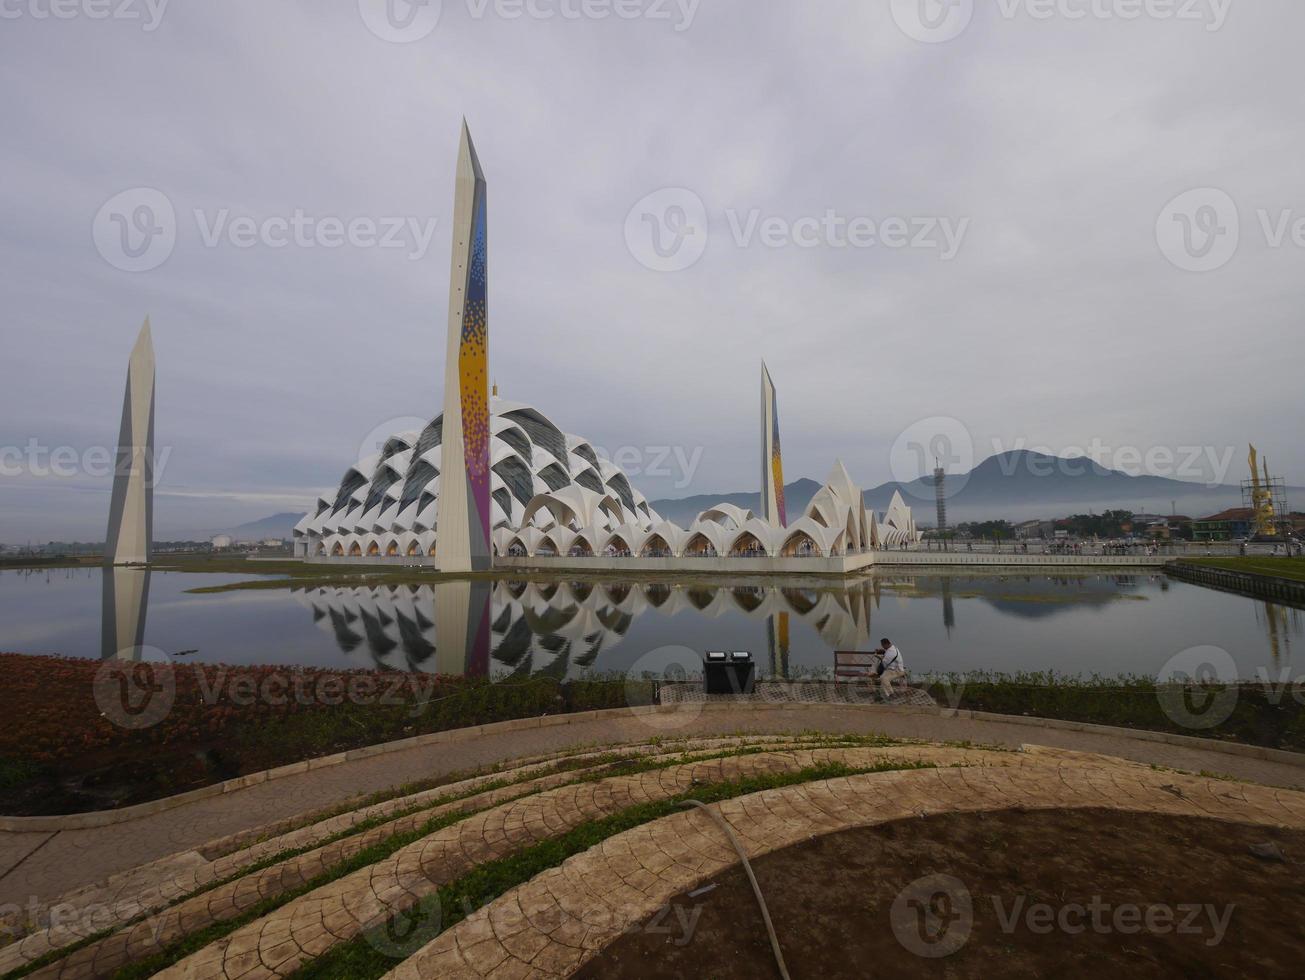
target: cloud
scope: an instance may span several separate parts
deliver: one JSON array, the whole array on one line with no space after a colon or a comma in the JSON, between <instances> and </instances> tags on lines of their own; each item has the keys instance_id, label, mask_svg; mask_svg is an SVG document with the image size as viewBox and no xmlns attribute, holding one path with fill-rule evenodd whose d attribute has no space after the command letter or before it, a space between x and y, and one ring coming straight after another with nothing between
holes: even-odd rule
<instances>
[{"instance_id":1,"label":"cloud","mask_svg":"<svg viewBox=\"0 0 1305 980\"><path fill-rule=\"evenodd\" d=\"M703 447L693 487L639 481L649 496L749 489L756 483L758 361L765 356L779 385L787 474L823 478L837 455L866 486L886 481L895 436L922 417L960 418L981 445L1022 438L1035 445L1241 446L1252 439L1294 481L1305 459L1290 422L1298 415L1302 249L1269 247L1254 233L1257 209L1303 208L1296 177L1303 147L1292 46L1305 24L1305 9L1293 0L1238 4L1218 32L1181 22L1007 18L982 1L968 30L948 44L920 44L896 29L888 3L704 2L687 31L657 21L474 18L463 0L446 0L438 27L418 43L388 44L369 32L354 4L229 2L168 5L156 31L116 20L6 20L0 60L4 228L0 235L6 346L0 445L113 445L127 355L142 317L151 313L158 359L158 443L174 449L164 490L187 499L176 526L225 526L335 485L367 433L391 418L435 415L441 402L451 199L458 123L468 117L490 182L492 371L507 398L534 403L565 428L605 445ZM913 250L739 247L729 232L730 210L794 220L832 210L850 217L947 216L972 222L954 261ZM431 251L418 261L388 249L203 245L198 219L225 210L233 217L404 218L438 222ZM1171 266L1155 243L1156 216L1177 193L1204 185L1225 189L1242 208L1244 244L1227 268L1197 276ZM133 186L162 190L179 215L176 250L153 272L121 273L96 253L90 223L106 200ZM622 230L632 204L662 187L692 188L709 212L708 249L690 270L650 272L626 250ZM108 482L99 494L0 488L0 539L63 537L103 525Z\"/></svg>"}]
</instances>

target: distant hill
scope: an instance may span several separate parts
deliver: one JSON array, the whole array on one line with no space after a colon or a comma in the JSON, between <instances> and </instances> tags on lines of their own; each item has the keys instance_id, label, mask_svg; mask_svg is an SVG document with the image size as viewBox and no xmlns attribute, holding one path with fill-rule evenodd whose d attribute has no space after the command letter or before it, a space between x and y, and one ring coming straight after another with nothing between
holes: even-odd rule
<instances>
[{"instance_id":1,"label":"distant hill","mask_svg":"<svg viewBox=\"0 0 1305 980\"><path fill-rule=\"evenodd\" d=\"M289 539L292 535L293 528L304 516L303 512L277 514L255 521L243 524L223 532L229 535L237 542L254 542L270 539Z\"/></svg>"},{"instance_id":2,"label":"distant hill","mask_svg":"<svg viewBox=\"0 0 1305 980\"><path fill-rule=\"evenodd\" d=\"M948 476L948 523L990 519L1018 521L1039 518L1047 519L1107 509L1123 509L1138 513L1180 513L1197 519L1242 504L1240 488L1206 485L1153 476L1134 476L1106 468L1083 458L1067 459L1023 450L990 457L967 474ZM900 490L921 526L935 524L935 494L931 476L904 484L893 482L865 491L866 506L882 513L887 508L894 492ZM669 520L684 525L710 506L723 502L756 510L759 506L760 492L698 495L680 500L656 500L649 504ZM821 484L806 478L785 486L789 516L803 512ZM1305 489L1289 488L1289 503L1305 499Z\"/></svg>"}]
</instances>

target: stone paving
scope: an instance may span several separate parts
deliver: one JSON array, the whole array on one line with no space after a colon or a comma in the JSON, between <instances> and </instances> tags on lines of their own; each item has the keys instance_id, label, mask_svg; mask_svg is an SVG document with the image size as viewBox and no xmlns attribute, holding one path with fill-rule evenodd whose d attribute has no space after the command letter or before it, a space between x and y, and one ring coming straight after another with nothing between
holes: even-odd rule
<instances>
[{"instance_id":1,"label":"stone paving","mask_svg":"<svg viewBox=\"0 0 1305 980\"><path fill-rule=\"evenodd\" d=\"M707 695L701 683L670 683L661 685L659 692L662 704L701 704L711 702L741 705L756 704L831 704L937 708L937 703L926 691L899 683L891 696L885 699L879 692L878 685L863 679L856 682L803 681L781 682L757 682L752 694Z\"/></svg>"},{"instance_id":2,"label":"stone paving","mask_svg":"<svg viewBox=\"0 0 1305 980\"><path fill-rule=\"evenodd\" d=\"M35 975L69 977L104 975L127 962L147 956L180 937L218 921L233 918L255 903L299 886L372 844L415 829L432 818L492 805L579 779L592 770L588 764L624 757L666 753L664 746L637 745L596 752L556 755L507 770L471 778L334 815L304 825L253 831L210 843L202 849L211 860L194 851L176 855L95 886L62 896L54 905L84 914L67 915L60 927L40 929L0 951L0 973L11 970L79 940L150 913L158 913L128 929L84 948ZM299 850L348 832L365 822L396 816L406 814L369 830L330 843L260 870L255 876L236 878L243 870L283 852ZM751 739L716 739L688 741L681 747L699 752L741 747L796 744L790 739L780 736ZM438 806L432 804L503 780L525 781ZM560 761L575 768L532 779L532 775L555 767ZM178 900L219 882L226 882L177 905ZM20 923L10 920L5 927L16 930Z\"/></svg>"},{"instance_id":3,"label":"stone paving","mask_svg":"<svg viewBox=\"0 0 1305 980\"><path fill-rule=\"evenodd\" d=\"M1029 753L1048 764L1023 768L956 768L882 773L806 783L724 801L713 807L730 826L751 859L821 835L928 814L1009 809L1108 808L1131 812L1214 818L1252 824L1305 828L1305 794L1152 771L1148 768L1057 753ZM676 895L696 887L739 862L728 840L705 814L693 811L657 820L611 838L520 886L451 928L388 974L386 980L567 977L629 928L648 919Z\"/></svg>"},{"instance_id":4,"label":"stone paving","mask_svg":"<svg viewBox=\"0 0 1305 980\"><path fill-rule=\"evenodd\" d=\"M814 704L727 707L689 703L652 715L624 711L526 730L502 731L496 725L473 741L407 749L264 783L116 826L49 833L0 833L0 860L18 855L0 878L7 893L44 875L78 885L59 899L82 913L0 949L0 973L12 970L94 933L116 930L32 974L38 977L86 978L106 975L206 926L238 916L259 902L297 888L373 844L416 829L435 816L489 807L369 867L302 896L200 951L163 975L235 978L284 976L312 956L382 921L475 866L630 805L665 798L693 785L750 773L795 771L832 752L861 752L856 758L925 758L936 764L989 767L1134 770L1172 783L1179 777L1131 766L1125 760L1293 786L1305 785L1305 768L1269 759L1225 755L1200 747L1136 739L1121 733L1059 730L1034 724L940 716L937 711ZM925 746L812 750L799 733L817 730L828 737L871 733L926 740L948 738L1013 747L1034 739L1049 746L1018 754ZM677 753L740 749L764 746L771 751L567 786L610 757L656 754L673 763ZM385 786L472 769L467 761L485 758L502 767L514 751L533 753L498 771L365 806L358 793L379 786L382 767L392 766ZM1224 798L1239 794L1247 807L1254 805L1239 783L1217 783ZM508 972L538 968L516 957L501 964ZM132 868L130 855L152 849L152 859ZM1096 761L1079 752L1057 755L1056 748L1104 752ZM107 855L123 871L96 874ZM250 871L254 866L296 849L305 852ZM521 785L486 789L487 783L521 779ZM80 866L65 867L70 854L90 859ZM649 734L660 734L675 741L649 745ZM240 820L232 806L243 801L247 806ZM385 823L356 832L363 820ZM441 805L441 800L465 794L471 798ZM553 772L563 759L574 771ZM349 775L361 778L343 793ZM185 847L167 846L182 837Z\"/></svg>"},{"instance_id":5,"label":"stone paving","mask_svg":"<svg viewBox=\"0 0 1305 980\"><path fill-rule=\"evenodd\" d=\"M838 763L857 769L885 763L1018 767L1038 764L1027 754L926 746L893 747L797 749L700 761L636 774L569 785L505 803L462 820L402 849L387 858L306 894L210 945L156 976L253 980L289 975L309 960L383 922L393 913L404 911L479 865L500 858L599 818L691 790L695 784L717 783L754 775L793 772L821 764Z\"/></svg>"},{"instance_id":6,"label":"stone paving","mask_svg":"<svg viewBox=\"0 0 1305 980\"><path fill-rule=\"evenodd\" d=\"M108 826L73 830L0 832L0 905L48 905L66 893L207 845L210 841L247 832L310 811L339 806L350 799L405 783L500 765L522 757L643 741L654 735L675 738L822 732L833 735L879 733L901 738L1017 746L1025 742L1105 754L1195 772L1206 771L1262 783L1305 788L1305 767L1140 739L1121 733L1079 732L992 719L949 717L933 711L867 706L796 704L777 706L684 705L671 714L624 710L585 717L535 720L534 727L489 726L469 732L463 740L419 746L353 759L342 765L313 770Z\"/></svg>"}]
</instances>

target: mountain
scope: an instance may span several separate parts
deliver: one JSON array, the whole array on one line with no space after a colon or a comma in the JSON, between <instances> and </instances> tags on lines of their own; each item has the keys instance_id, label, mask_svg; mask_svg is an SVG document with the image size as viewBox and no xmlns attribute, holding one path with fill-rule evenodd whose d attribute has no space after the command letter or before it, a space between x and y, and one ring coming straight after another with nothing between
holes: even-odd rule
<instances>
[{"instance_id":1,"label":"mountain","mask_svg":"<svg viewBox=\"0 0 1305 980\"><path fill-rule=\"evenodd\" d=\"M650 501L650 506L662 516L673 523L686 527L704 510L722 504L732 504L744 509L750 509L756 512L760 510L760 491L719 494L708 494L673 500ZM789 516L805 512L815 494L820 490L822 484L812 479L803 478L785 486L786 509Z\"/></svg>"},{"instance_id":2,"label":"mountain","mask_svg":"<svg viewBox=\"0 0 1305 980\"><path fill-rule=\"evenodd\" d=\"M1029 451L1014 451L990 457L967 474L948 474L948 523L990 519L1021 520L1054 518L1092 511L1123 509L1138 513L1179 513L1198 518L1243 504L1239 487L1205 485L1155 476L1134 476L1100 466L1086 458L1062 458ZM895 491L901 491L921 527L935 524L935 491L931 476L903 484L892 481L865 492L866 505L879 512L886 510ZM759 506L759 493L733 493L649 502L654 509L672 521L685 525L710 506L725 502L756 510ZM789 518L804 511L821 484L806 478L786 486ZM1287 488L1291 500L1301 500L1305 490Z\"/></svg>"},{"instance_id":3,"label":"mountain","mask_svg":"<svg viewBox=\"0 0 1305 980\"><path fill-rule=\"evenodd\" d=\"M255 521L239 525L224 532L232 537L237 542L256 542L268 539L289 539L292 535L293 528L304 516L303 512L277 514Z\"/></svg>"}]
</instances>

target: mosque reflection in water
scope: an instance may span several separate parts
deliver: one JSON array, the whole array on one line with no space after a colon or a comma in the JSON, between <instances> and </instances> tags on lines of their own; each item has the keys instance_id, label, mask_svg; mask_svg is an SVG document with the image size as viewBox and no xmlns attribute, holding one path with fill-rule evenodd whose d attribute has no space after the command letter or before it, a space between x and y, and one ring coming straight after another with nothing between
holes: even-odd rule
<instances>
[{"instance_id":1,"label":"mosque reflection in water","mask_svg":"<svg viewBox=\"0 0 1305 980\"><path fill-rule=\"evenodd\" d=\"M770 663L761 665L767 674L787 675L790 617L809 623L829 649L854 649L869 644L870 605L877 599L874 588L830 591L752 586L722 588L640 584L550 583L527 582L459 583L424 586L330 587L296 591L297 598L311 608L314 623L333 634L338 645L347 653L367 652L376 667L434 673L504 676L545 675L564 677L602 670L601 656L621 644L640 616L673 617L683 613L708 619L740 614L763 624L769 641ZM465 625L456 615L459 608L470 606ZM488 628L483 632L472 628L485 615Z\"/></svg>"},{"instance_id":2,"label":"mosque reflection in water","mask_svg":"<svg viewBox=\"0 0 1305 980\"><path fill-rule=\"evenodd\" d=\"M872 576L854 583L681 585L665 583L456 581L417 586L331 586L287 590L354 667L504 679L535 674L563 678L625 671L640 655L661 647L750 649L763 677L811 676L833 669L833 650L871 650L878 642L871 621L885 601L895 604L878 625L887 631L904 627L907 605L942 617L935 646L949 643L959 620L976 619L962 645L968 650L986 639L997 648L1025 645L1021 622L1053 619L1079 608L1108 613L1122 597L1146 598L1171 591L1164 575L1101 574L1089 576ZM174 649L164 653L145 644L152 573L140 568L105 568L102 581L101 656L135 660L198 652ZM1266 658L1250 662L1274 670L1293 664L1292 639L1305 634L1302 610L1256 600L1252 602ZM219 646L225 614L219 596L205 616L207 646ZM1164 640L1135 637L1139 650L1164 649ZM909 623L916 638L929 628L918 616ZM1074 633L1050 633L1068 645ZM936 603L917 606L910 599L933 599ZM1066 659L1061 670L1081 669ZM1032 670L1047 665L1030 657ZM981 600L963 608L962 600Z\"/></svg>"}]
</instances>

